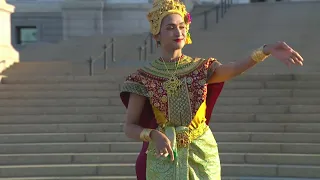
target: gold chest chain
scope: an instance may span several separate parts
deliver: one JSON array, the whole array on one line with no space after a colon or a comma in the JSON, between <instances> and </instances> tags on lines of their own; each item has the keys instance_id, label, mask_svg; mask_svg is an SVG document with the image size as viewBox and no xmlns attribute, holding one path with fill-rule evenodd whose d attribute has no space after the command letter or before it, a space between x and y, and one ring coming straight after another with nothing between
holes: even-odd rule
<instances>
[{"instance_id":1,"label":"gold chest chain","mask_svg":"<svg viewBox=\"0 0 320 180\"><path fill-rule=\"evenodd\" d=\"M180 56L177 62L175 67L175 71L172 73L170 73L168 68L167 68L166 64L163 59L164 58L161 58L167 71L169 75L171 75L169 79L165 82L164 83L164 88L169 96L177 95L176 94L179 88L182 84L181 80L176 76L177 69L179 65L180 61L183 56Z\"/></svg>"}]
</instances>

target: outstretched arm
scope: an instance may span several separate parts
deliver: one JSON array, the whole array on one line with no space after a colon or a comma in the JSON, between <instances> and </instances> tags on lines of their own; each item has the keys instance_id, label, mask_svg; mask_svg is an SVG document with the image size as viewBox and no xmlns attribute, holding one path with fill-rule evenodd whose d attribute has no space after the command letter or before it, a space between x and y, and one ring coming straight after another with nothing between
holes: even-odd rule
<instances>
[{"instance_id":1,"label":"outstretched arm","mask_svg":"<svg viewBox=\"0 0 320 180\"><path fill-rule=\"evenodd\" d=\"M212 65L209 70L208 75L209 76L208 83L213 83L224 82L233 78L239 75L252 67L258 63L262 61L270 55L274 56L277 59L289 66L292 64L303 66L303 59L300 55L284 42L278 42L276 43L263 46L263 48L257 50L249 57L233 62L221 65L213 64Z\"/></svg>"}]
</instances>

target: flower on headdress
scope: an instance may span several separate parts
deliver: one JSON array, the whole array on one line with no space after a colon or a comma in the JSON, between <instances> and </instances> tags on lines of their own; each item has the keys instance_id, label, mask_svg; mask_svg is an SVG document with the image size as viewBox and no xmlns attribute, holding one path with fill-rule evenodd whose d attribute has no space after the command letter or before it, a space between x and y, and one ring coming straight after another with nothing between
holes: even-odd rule
<instances>
[{"instance_id":1,"label":"flower on headdress","mask_svg":"<svg viewBox=\"0 0 320 180\"><path fill-rule=\"evenodd\" d=\"M189 13L187 13L185 17L185 20L187 24L191 24L192 20L191 14Z\"/></svg>"}]
</instances>

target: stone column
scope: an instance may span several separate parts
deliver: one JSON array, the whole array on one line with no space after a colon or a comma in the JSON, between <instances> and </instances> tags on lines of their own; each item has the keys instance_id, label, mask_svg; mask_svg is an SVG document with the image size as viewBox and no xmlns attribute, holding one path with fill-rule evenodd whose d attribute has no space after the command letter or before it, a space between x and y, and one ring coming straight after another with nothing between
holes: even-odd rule
<instances>
[{"instance_id":1,"label":"stone column","mask_svg":"<svg viewBox=\"0 0 320 180\"><path fill-rule=\"evenodd\" d=\"M11 43L11 15L14 11L15 7L11 5L7 4L5 0L0 0L0 51L0 72L1 72L16 62L19 62L19 54L14 48Z\"/></svg>"}]
</instances>

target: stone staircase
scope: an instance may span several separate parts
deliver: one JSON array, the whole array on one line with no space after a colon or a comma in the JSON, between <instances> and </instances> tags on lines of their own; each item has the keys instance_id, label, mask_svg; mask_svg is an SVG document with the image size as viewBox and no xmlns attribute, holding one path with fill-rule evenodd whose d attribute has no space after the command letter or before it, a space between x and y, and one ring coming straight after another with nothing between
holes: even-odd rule
<instances>
[{"instance_id":1,"label":"stone staircase","mask_svg":"<svg viewBox=\"0 0 320 180\"><path fill-rule=\"evenodd\" d=\"M114 179L134 179L134 163L141 144L126 138L122 131L125 110L122 105L119 98L119 81L114 78L106 76L76 76L72 77L11 77L3 78L0 88L1 107L0 130L0 179L21 179L25 180L48 179ZM243 75L227 83L218 101L213 113L211 126L219 145L223 170L224 179L240 179L236 177L263 177L320 178L320 136L319 132L320 108L320 85L319 74L283 75Z\"/></svg>"},{"instance_id":2,"label":"stone staircase","mask_svg":"<svg viewBox=\"0 0 320 180\"><path fill-rule=\"evenodd\" d=\"M208 56L212 54L224 63L247 54L248 50L266 42L287 38L305 57L305 67L288 69L271 59L261 64L234 80L227 82L214 110L210 125L218 142L224 180L289 180L320 179L320 91L319 64L317 60L317 44L319 39L316 35L320 28L318 10L320 3L293 3L261 4L233 6L218 26L210 25L208 33L195 28L193 33L194 45L186 47L187 54ZM43 58L48 62L23 62L15 65L3 73L0 89L0 179L11 180L89 180L102 179L107 180L134 179L134 162L142 143L127 139L122 131L125 110L119 99L119 88L124 76L144 63L125 59L130 55L127 50L136 45L128 44L140 36L122 37L123 41L118 40L118 47L124 47L124 51L116 50L119 55L123 54L121 61L111 65L107 72L98 66L96 76L88 76L88 64L83 64L86 58L84 49L92 45L88 52L99 51L94 46L100 37L81 39L77 50L68 49L68 42L61 46L60 51L41 49L30 50L29 59L39 60ZM194 17L195 27L201 26L202 17ZM156 53L148 56L151 59L157 57ZM102 40L97 43L99 47L106 41ZM51 61L53 57L59 57L58 61ZM215 17L210 15L209 22L213 21ZM81 57L83 61L71 61ZM250 29L248 25L254 25L255 29ZM70 61L61 61L66 59L70 57Z\"/></svg>"}]
</instances>

